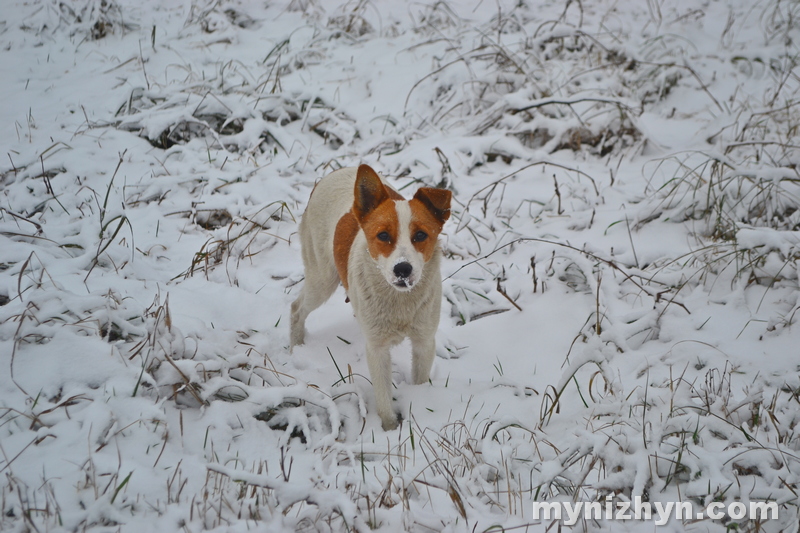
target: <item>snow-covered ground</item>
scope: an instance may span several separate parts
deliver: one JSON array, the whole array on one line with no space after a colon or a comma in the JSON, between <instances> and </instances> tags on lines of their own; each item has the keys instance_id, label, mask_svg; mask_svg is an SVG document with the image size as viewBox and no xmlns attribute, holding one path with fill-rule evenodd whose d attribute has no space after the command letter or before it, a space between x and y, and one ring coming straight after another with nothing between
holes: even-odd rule
<instances>
[{"instance_id":1,"label":"snow-covered ground","mask_svg":"<svg viewBox=\"0 0 800 533\"><path fill-rule=\"evenodd\" d=\"M0 13L0 387L0 528L4 531L542 531L555 524L531 517L533 501L691 501L699 510L712 501L777 502L779 519L670 520L672 531L797 531L800 487L800 186L800 3L780 0L425 1L221 0L7 0ZM376 416L360 332L341 290L309 318L307 344L288 353L288 308L304 281L296 227L315 180L338 167L370 163L408 196L420 185L449 187L454 193L453 216L443 232L445 299L431 384L411 386L408 345L394 350L395 401L405 420L398 430L384 433ZM653 531L653 521L581 520L577 529Z\"/></svg>"}]
</instances>

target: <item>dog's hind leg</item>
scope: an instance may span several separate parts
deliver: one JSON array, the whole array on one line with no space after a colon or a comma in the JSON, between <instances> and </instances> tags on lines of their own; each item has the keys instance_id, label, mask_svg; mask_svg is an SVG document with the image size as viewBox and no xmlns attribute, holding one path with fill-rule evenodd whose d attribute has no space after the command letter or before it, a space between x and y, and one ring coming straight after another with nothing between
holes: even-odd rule
<instances>
[{"instance_id":1,"label":"dog's hind leg","mask_svg":"<svg viewBox=\"0 0 800 533\"><path fill-rule=\"evenodd\" d=\"M290 343L292 347L305 343L305 323L309 314L328 300L335 291L339 283L338 272L334 269L327 269L323 271L316 271L312 273L307 269L304 285L298 298L292 303L291 310Z\"/></svg>"}]
</instances>

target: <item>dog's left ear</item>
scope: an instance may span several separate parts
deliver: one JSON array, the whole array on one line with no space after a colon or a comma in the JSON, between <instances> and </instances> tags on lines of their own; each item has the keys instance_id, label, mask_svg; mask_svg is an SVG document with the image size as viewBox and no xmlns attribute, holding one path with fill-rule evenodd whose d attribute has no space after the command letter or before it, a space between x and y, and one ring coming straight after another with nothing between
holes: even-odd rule
<instances>
[{"instance_id":1,"label":"dog's left ear","mask_svg":"<svg viewBox=\"0 0 800 533\"><path fill-rule=\"evenodd\" d=\"M443 226L450 216L450 204L452 195L451 191L445 189L422 187L416 193L414 198L420 201Z\"/></svg>"}]
</instances>

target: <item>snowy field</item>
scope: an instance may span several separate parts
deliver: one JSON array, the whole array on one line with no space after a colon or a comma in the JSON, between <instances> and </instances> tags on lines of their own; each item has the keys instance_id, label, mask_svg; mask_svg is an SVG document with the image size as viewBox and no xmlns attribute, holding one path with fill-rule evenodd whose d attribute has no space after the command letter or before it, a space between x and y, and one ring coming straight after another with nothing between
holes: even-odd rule
<instances>
[{"instance_id":1,"label":"snowy field","mask_svg":"<svg viewBox=\"0 0 800 533\"><path fill-rule=\"evenodd\" d=\"M400 2L392 0L5 0L0 11L0 498L0 531L454 532L557 531L565 526L532 517L533 501L691 502L699 511L712 502L776 502L779 519L741 517L673 519L658 531L798 531L800 473L800 3L783 0L485 0ZM453 192L453 213L442 234L444 299L431 384L411 386L409 345L394 349L394 398L405 421L396 431L382 431L368 377L364 341L342 289L309 318L307 343L288 353L289 306L304 281L296 227L315 181L334 169L368 162L408 197L420 185L447 187ZM653 521L579 520L575 530L653 532Z\"/></svg>"}]
</instances>

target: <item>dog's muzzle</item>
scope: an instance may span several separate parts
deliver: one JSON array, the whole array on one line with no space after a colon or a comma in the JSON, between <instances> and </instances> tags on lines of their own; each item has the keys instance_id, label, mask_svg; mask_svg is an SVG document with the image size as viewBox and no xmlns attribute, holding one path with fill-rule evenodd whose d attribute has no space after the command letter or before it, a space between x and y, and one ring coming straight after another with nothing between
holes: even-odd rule
<instances>
[{"instance_id":1,"label":"dog's muzzle","mask_svg":"<svg viewBox=\"0 0 800 533\"><path fill-rule=\"evenodd\" d=\"M395 277L394 283L393 283L396 288L405 289L411 289L414 283L412 278L413 268L411 264L405 260L396 264L393 269L393 273Z\"/></svg>"}]
</instances>

